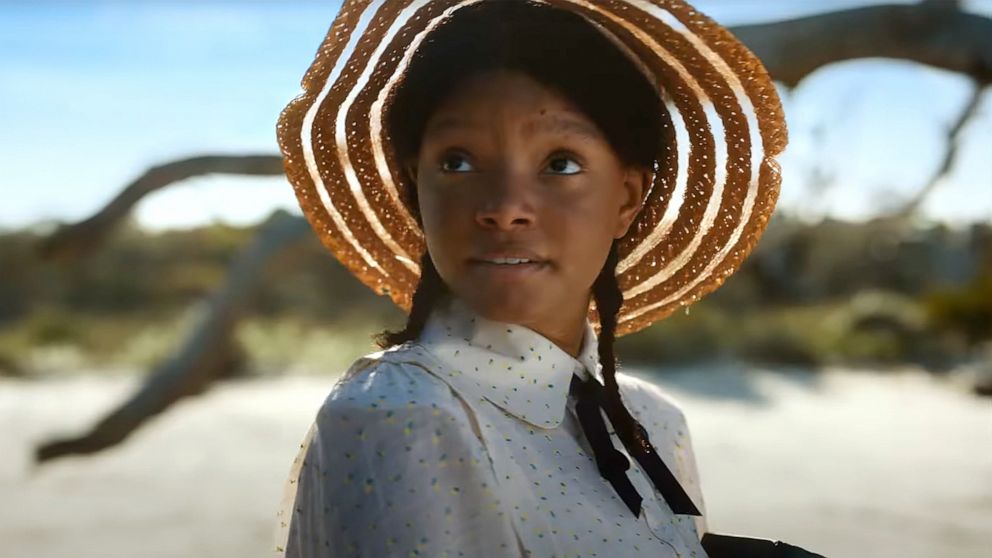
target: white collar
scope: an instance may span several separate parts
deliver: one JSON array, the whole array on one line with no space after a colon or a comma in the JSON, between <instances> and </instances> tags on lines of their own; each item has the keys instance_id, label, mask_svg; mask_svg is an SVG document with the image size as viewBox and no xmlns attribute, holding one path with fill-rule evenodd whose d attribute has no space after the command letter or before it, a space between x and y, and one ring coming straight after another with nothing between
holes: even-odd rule
<instances>
[{"instance_id":1,"label":"white collar","mask_svg":"<svg viewBox=\"0 0 992 558\"><path fill-rule=\"evenodd\" d=\"M457 390L474 399L486 399L518 418L541 428L555 428L563 420L572 374L577 374L585 380L591 372L602 384L602 373L599 365L597 336L587 319L583 341L578 359L573 357L542 335L524 326L488 320L474 313L459 299L452 297L448 301L438 304L429 317L418 342L446 366L444 379Z\"/></svg>"}]
</instances>

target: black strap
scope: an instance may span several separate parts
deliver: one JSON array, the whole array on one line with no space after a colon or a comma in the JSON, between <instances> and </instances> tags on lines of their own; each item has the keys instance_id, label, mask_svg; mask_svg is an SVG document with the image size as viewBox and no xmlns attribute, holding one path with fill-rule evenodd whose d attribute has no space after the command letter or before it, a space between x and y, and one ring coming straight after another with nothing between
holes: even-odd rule
<instances>
[{"instance_id":1,"label":"black strap","mask_svg":"<svg viewBox=\"0 0 992 558\"><path fill-rule=\"evenodd\" d=\"M613 446L600 409L604 407L611 422L615 425L621 418L613 415L604 403L605 389L596 379L591 377L585 381L573 374L569 392L576 398L576 412L583 430L592 448L600 473L611 485L635 516L639 516L642 499L625 473L630 467L630 461ZM645 429L638 422L633 421L640 434L640 443L621 439L628 453L635 458L675 514L702 515L673 474L659 457L650 443Z\"/></svg>"},{"instance_id":2,"label":"black strap","mask_svg":"<svg viewBox=\"0 0 992 558\"><path fill-rule=\"evenodd\" d=\"M825 558L825 557L795 546L779 541L713 533L707 532L701 537L701 545L710 558Z\"/></svg>"}]
</instances>

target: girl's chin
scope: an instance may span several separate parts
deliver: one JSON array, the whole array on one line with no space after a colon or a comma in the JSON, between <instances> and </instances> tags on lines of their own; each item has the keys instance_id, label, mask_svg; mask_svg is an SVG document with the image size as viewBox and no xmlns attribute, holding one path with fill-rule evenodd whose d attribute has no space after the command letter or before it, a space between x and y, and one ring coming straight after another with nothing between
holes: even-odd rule
<instances>
[{"instance_id":1,"label":"girl's chin","mask_svg":"<svg viewBox=\"0 0 992 558\"><path fill-rule=\"evenodd\" d=\"M547 320L549 314L555 313L553 308L548 307L546 298L539 292L529 294L523 289L513 290L493 289L489 291L475 292L464 298L466 302L476 313L489 320L501 322L518 324L539 323Z\"/></svg>"}]
</instances>

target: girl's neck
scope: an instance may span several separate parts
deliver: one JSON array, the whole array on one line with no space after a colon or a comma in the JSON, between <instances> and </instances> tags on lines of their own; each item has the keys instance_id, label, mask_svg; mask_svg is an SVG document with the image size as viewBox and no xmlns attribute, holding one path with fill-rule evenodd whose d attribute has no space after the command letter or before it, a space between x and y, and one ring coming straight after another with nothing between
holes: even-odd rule
<instances>
[{"instance_id":1,"label":"girl's neck","mask_svg":"<svg viewBox=\"0 0 992 558\"><path fill-rule=\"evenodd\" d=\"M572 357L576 357L580 354L584 338L587 312L562 312L552 316L547 316L537 320L513 322L504 322L519 325L535 331L553 343ZM441 300L439 304L448 304L450 300ZM588 301L585 307L588 308Z\"/></svg>"}]
</instances>

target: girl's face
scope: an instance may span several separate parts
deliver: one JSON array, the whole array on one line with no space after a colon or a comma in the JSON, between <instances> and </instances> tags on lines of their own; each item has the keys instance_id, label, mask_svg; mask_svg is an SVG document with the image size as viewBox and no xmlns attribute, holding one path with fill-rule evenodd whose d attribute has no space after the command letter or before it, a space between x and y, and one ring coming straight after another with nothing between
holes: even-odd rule
<instances>
[{"instance_id":1,"label":"girl's face","mask_svg":"<svg viewBox=\"0 0 992 558\"><path fill-rule=\"evenodd\" d=\"M493 71L466 81L436 110L427 123L418 159L409 166L417 185L422 222L429 251L442 280L470 307L485 318L527 326L552 339L576 346L575 332L581 333L590 300L591 287L604 264L613 240L624 235L637 213L650 178L649 170L624 165L597 126L568 100L520 72Z\"/></svg>"}]
</instances>

